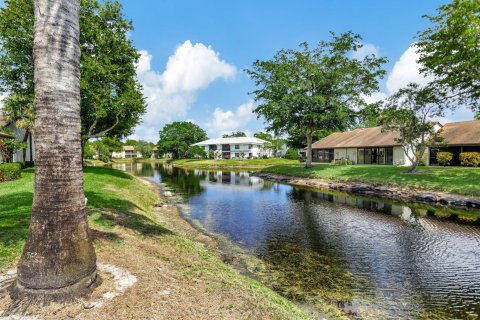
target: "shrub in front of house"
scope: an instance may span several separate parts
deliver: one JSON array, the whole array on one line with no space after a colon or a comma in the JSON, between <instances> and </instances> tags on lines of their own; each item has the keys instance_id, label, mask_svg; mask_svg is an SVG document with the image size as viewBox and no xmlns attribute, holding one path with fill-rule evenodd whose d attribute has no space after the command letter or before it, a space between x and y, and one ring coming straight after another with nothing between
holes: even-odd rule
<instances>
[{"instance_id":1,"label":"shrub in front of house","mask_svg":"<svg viewBox=\"0 0 480 320\"><path fill-rule=\"evenodd\" d=\"M450 165L450 163L453 158L453 154L449 152L438 152L436 157L439 165L444 166Z\"/></svg>"},{"instance_id":2,"label":"shrub in front of house","mask_svg":"<svg viewBox=\"0 0 480 320\"><path fill-rule=\"evenodd\" d=\"M480 165L480 153L476 152L462 152L464 153L460 153L460 164L463 166L471 166L476 167Z\"/></svg>"},{"instance_id":3,"label":"shrub in front of house","mask_svg":"<svg viewBox=\"0 0 480 320\"><path fill-rule=\"evenodd\" d=\"M286 152L285 157L286 159L295 160L299 159L299 155L297 149L291 148L289 148Z\"/></svg>"},{"instance_id":4,"label":"shrub in front of house","mask_svg":"<svg viewBox=\"0 0 480 320\"><path fill-rule=\"evenodd\" d=\"M0 164L0 182L3 182L15 180L21 177L21 164L19 163L3 163L5 164Z\"/></svg>"}]
</instances>

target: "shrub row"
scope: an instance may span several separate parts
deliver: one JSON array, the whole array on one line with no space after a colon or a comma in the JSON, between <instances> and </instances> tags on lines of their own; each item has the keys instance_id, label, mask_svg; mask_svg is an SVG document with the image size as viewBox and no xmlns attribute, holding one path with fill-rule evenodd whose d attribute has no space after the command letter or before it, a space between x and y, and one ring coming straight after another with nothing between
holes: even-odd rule
<instances>
[{"instance_id":1,"label":"shrub row","mask_svg":"<svg viewBox=\"0 0 480 320\"><path fill-rule=\"evenodd\" d=\"M3 163L5 164L0 164L0 182L15 180L21 177L21 164L19 163Z\"/></svg>"},{"instance_id":2,"label":"shrub row","mask_svg":"<svg viewBox=\"0 0 480 320\"><path fill-rule=\"evenodd\" d=\"M460 158L460 165L463 166L469 166L476 167L480 165L480 153L476 152L462 152L464 153L460 153L459 160ZM451 161L453 158L453 154L449 152L438 152L437 155L437 160L439 165L444 165L442 166L450 165Z\"/></svg>"}]
</instances>

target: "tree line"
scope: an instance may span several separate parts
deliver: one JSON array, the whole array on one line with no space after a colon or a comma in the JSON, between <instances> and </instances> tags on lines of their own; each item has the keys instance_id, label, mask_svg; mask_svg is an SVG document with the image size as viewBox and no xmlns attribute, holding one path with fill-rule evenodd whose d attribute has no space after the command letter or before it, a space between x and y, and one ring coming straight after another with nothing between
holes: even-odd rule
<instances>
[{"instance_id":1,"label":"tree line","mask_svg":"<svg viewBox=\"0 0 480 320\"><path fill-rule=\"evenodd\" d=\"M365 98L379 89L379 80L387 74L383 68L388 59L370 54L360 59L353 56L363 46L361 36L352 32L337 34L332 32L328 41L321 41L313 48L307 43L301 43L299 49L279 50L272 59L254 62L252 68L245 70L255 82L256 90L252 93L259 104L253 111L267 120L269 130L289 135L291 141L307 147L306 168L312 167L312 142L334 131L342 131L356 127L382 125L384 130L401 132L398 141L412 162L412 172L416 170L428 147L442 144L439 132L434 127L433 118L444 116L446 111L455 109L462 105L467 105L480 116L479 100L480 95L480 34L477 29L480 24L480 2L476 0L456 0L437 9L437 16L425 16L433 25L418 34L415 46L420 57L418 62L422 65L421 74L433 77L432 81L425 85L412 82L383 101L368 104Z\"/></svg>"}]
</instances>

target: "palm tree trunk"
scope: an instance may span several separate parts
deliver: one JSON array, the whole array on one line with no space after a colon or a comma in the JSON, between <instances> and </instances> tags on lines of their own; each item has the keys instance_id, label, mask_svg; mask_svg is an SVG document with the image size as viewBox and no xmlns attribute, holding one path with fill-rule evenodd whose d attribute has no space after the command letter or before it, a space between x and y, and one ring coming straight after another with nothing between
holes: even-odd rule
<instances>
[{"instance_id":1,"label":"palm tree trunk","mask_svg":"<svg viewBox=\"0 0 480 320\"><path fill-rule=\"evenodd\" d=\"M35 191L29 235L18 266L17 287L28 292L56 293L61 292L75 292L89 286L96 278L96 257L89 233L86 216L81 153L80 116L80 82L79 11L79 0L35 0L35 22L34 45L35 69L35 144L36 160Z\"/></svg>"}]
</instances>

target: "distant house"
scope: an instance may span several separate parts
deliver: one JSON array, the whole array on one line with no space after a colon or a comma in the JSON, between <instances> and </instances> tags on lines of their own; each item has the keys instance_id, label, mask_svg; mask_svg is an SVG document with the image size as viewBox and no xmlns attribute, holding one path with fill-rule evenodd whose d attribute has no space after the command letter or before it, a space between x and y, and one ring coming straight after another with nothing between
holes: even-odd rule
<instances>
[{"instance_id":1,"label":"distant house","mask_svg":"<svg viewBox=\"0 0 480 320\"><path fill-rule=\"evenodd\" d=\"M139 152L135 150L134 146L123 146L121 151L116 152L112 152L112 158L142 158L142 154Z\"/></svg>"},{"instance_id":2,"label":"distant house","mask_svg":"<svg viewBox=\"0 0 480 320\"><path fill-rule=\"evenodd\" d=\"M330 163L334 160L338 160L347 159L359 164L396 165L411 165L410 161L400 145L396 140L399 136L399 132L383 131L381 127L368 128L356 129L351 131L334 133L316 142L312 146L312 156L314 162ZM460 165L459 154L462 152L480 152L480 120L451 123L443 125L437 125L437 130L441 130L440 136L444 138L444 147L433 149L427 151L426 160L427 165L433 165L437 164L436 155L437 151L447 151L453 153L452 165Z\"/></svg>"},{"instance_id":3,"label":"distant house","mask_svg":"<svg viewBox=\"0 0 480 320\"><path fill-rule=\"evenodd\" d=\"M8 121L1 113L0 116L0 127L6 127L13 131L18 140L22 141L25 136L25 130L21 129L17 127L12 123ZM34 143L33 134L31 134L26 142L27 147L26 150L26 157L25 161L33 161L35 157ZM21 149L14 153L12 161L15 162L23 162L23 150Z\"/></svg>"},{"instance_id":4,"label":"distant house","mask_svg":"<svg viewBox=\"0 0 480 320\"><path fill-rule=\"evenodd\" d=\"M249 158L273 157L273 153L270 142L260 139L252 137L232 137L230 138L222 138L212 139L193 144L193 145L202 147L208 153L213 150L215 159Z\"/></svg>"},{"instance_id":5,"label":"distant house","mask_svg":"<svg viewBox=\"0 0 480 320\"><path fill-rule=\"evenodd\" d=\"M436 157L437 152L441 151L444 152L449 152L453 154L453 158L450 164L454 166L460 165L460 153L465 152L480 152L480 120L472 120L474 121L469 121L449 123L445 124L442 129L441 135L447 145L430 150L429 155L429 161L431 165L437 165L438 163Z\"/></svg>"}]
</instances>

